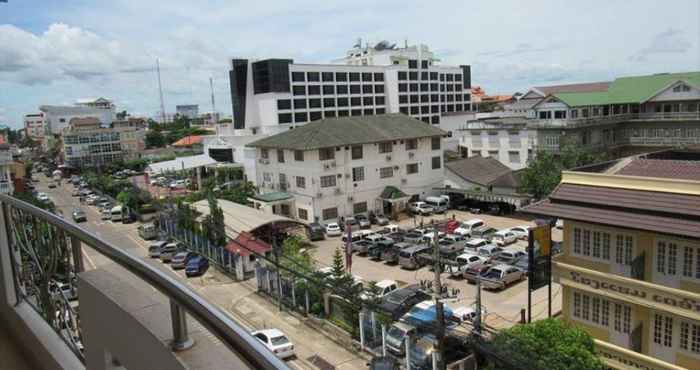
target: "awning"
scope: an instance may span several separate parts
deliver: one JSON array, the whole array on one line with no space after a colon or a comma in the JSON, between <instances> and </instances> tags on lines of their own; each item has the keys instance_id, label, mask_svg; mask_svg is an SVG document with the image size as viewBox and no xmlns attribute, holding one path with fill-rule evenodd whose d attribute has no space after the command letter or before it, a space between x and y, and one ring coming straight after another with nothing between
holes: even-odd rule
<instances>
[{"instance_id":1,"label":"awning","mask_svg":"<svg viewBox=\"0 0 700 370\"><path fill-rule=\"evenodd\" d=\"M479 191L457 188L436 188L432 189L445 193L463 194L465 198L477 200L485 202L501 202L511 204L517 207L523 207L531 203L532 197L526 194L507 194L484 191Z\"/></svg>"},{"instance_id":2,"label":"awning","mask_svg":"<svg viewBox=\"0 0 700 370\"><path fill-rule=\"evenodd\" d=\"M225 248L230 252L241 256L260 255L264 255L272 250L271 246L262 240L256 238L251 234L247 232L241 232L236 238L228 243Z\"/></svg>"},{"instance_id":3,"label":"awning","mask_svg":"<svg viewBox=\"0 0 700 370\"><path fill-rule=\"evenodd\" d=\"M405 200L406 199L411 197L399 189L393 186L386 186L380 195L381 199L392 202L393 201Z\"/></svg>"}]
</instances>

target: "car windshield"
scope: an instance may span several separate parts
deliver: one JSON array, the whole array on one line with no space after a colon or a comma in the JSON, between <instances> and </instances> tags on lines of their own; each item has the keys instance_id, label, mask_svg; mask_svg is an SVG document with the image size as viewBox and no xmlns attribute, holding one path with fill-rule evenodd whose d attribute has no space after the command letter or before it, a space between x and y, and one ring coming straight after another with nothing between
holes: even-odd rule
<instances>
[{"instance_id":1,"label":"car windshield","mask_svg":"<svg viewBox=\"0 0 700 370\"><path fill-rule=\"evenodd\" d=\"M398 339L404 336L405 332L397 327L395 326L391 326L387 332L387 337L394 338Z\"/></svg>"},{"instance_id":2,"label":"car windshield","mask_svg":"<svg viewBox=\"0 0 700 370\"><path fill-rule=\"evenodd\" d=\"M273 337L270 339L271 343L271 344L276 346L279 345L283 345L289 343L289 340L284 336L279 336L277 337Z\"/></svg>"},{"instance_id":3,"label":"car windshield","mask_svg":"<svg viewBox=\"0 0 700 370\"><path fill-rule=\"evenodd\" d=\"M491 278L496 279L500 278L501 274L501 272L500 270L492 269L487 271L482 275L482 276L486 278Z\"/></svg>"}]
</instances>

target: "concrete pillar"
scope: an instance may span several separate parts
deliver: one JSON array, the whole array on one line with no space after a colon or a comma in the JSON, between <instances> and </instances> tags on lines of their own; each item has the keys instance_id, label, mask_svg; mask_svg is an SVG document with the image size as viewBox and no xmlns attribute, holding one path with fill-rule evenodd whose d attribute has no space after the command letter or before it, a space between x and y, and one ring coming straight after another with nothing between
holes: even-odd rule
<instances>
[{"instance_id":1,"label":"concrete pillar","mask_svg":"<svg viewBox=\"0 0 700 370\"><path fill-rule=\"evenodd\" d=\"M292 304L293 308L296 308L296 302L295 287L295 283L292 279L291 285L292 299Z\"/></svg>"},{"instance_id":2,"label":"concrete pillar","mask_svg":"<svg viewBox=\"0 0 700 370\"><path fill-rule=\"evenodd\" d=\"M364 312L361 311L359 314L359 318L360 342L360 349L364 351L365 349L364 320Z\"/></svg>"},{"instance_id":3,"label":"concrete pillar","mask_svg":"<svg viewBox=\"0 0 700 370\"><path fill-rule=\"evenodd\" d=\"M387 353L386 348L386 327L383 323L381 326L382 342L382 355L385 356L386 356Z\"/></svg>"}]
</instances>

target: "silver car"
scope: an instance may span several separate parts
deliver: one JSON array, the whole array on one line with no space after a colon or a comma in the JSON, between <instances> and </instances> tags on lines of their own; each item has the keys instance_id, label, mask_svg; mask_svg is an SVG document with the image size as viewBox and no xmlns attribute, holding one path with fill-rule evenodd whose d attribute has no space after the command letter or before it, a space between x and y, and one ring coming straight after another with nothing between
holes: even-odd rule
<instances>
[{"instance_id":1,"label":"silver car","mask_svg":"<svg viewBox=\"0 0 700 370\"><path fill-rule=\"evenodd\" d=\"M510 265L500 264L490 268L481 275L481 284L484 289L500 290L515 282L522 280L526 277L524 272L518 268Z\"/></svg>"}]
</instances>

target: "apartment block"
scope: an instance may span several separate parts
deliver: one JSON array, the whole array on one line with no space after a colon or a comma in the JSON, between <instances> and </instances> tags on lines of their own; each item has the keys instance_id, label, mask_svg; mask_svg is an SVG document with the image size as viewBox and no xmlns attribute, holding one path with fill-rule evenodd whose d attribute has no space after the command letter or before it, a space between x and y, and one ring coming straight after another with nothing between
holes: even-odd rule
<instances>
[{"instance_id":1,"label":"apartment block","mask_svg":"<svg viewBox=\"0 0 700 370\"><path fill-rule=\"evenodd\" d=\"M582 327L596 339L597 350L610 367L621 369L635 368L654 369L697 369L700 362L700 149L678 149L658 152L565 171L560 184L547 200L526 208L526 212L564 220L563 253L555 259L553 269L554 280L561 284L563 301L562 318Z\"/></svg>"},{"instance_id":2,"label":"apartment block","mask_svg":"<svg viewBox=\"0 0 700 370\"><path fill-rule=\"evenodd\" d=\"M24 126L26 135L33 140L38 142L42 142L44 138L45 128L44 129L45 122L44 118L43 113L35 113L24 115Z\"/></svg>"},{"instance_id":3,"label":"apartment block","mask_svg":"<svg viewBox=\"0 0 700 370\"><path fill-rule=\"evenodd\" d=\"M271 212L310 222L315 221L328 222L352 215L371 211L377 214L392 215L403 210L411 198L422 198L433 193L435 188L443 187L444 178L442 154L442 138L446 133L438 128L402 114L386 114L367 116L327 118L253 142L249 146L256 149L256 181L262 193L251 200L257 208L266 208Z\"/></svg>"},{"instance_id":4,"label":"apartment block","mask_svg":"<svg viewBox=\"0 0 700 370\"><path fill-rule=\"evenodd\" d=\"M145 149L144 139L145 131L141 125L133 122L117 122L109 126L103 126L96 118L73 118L63 132L63 152L65 159L65 164L76 168L95 167L140 157L139 152Z\"/></svg>"}]
</instances>

